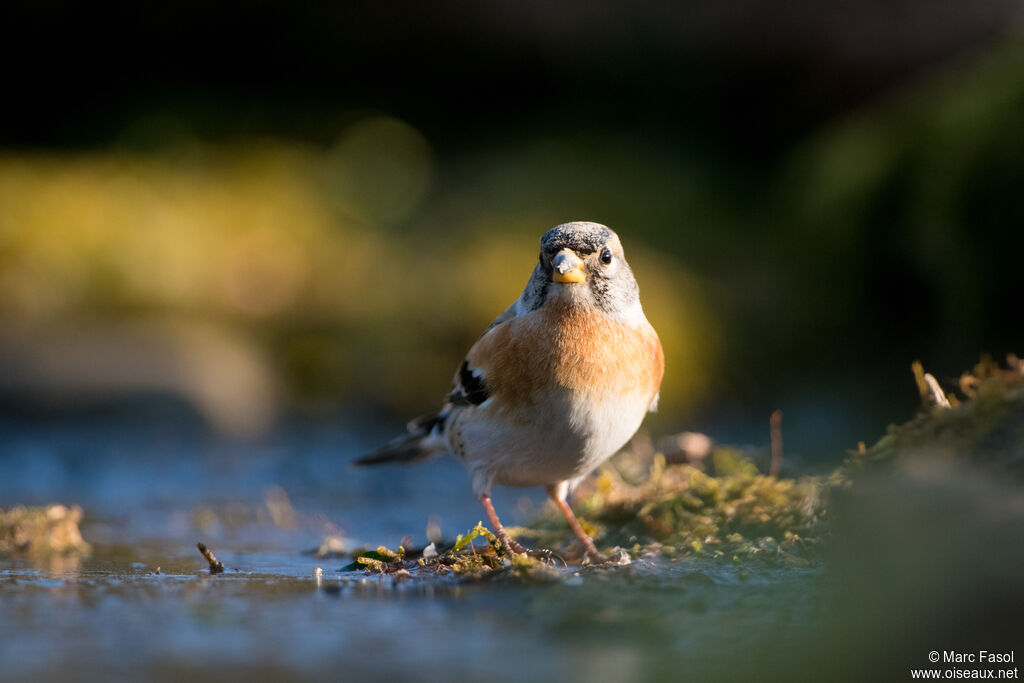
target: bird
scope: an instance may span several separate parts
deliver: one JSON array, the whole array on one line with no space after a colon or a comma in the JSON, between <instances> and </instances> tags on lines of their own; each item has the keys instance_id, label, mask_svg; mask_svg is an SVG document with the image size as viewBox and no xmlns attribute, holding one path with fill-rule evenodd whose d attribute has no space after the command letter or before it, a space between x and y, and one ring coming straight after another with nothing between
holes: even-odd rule
<instances>
[{"instance_id":1,"label":"bird","mask_svg":"<svg viewBox=\"0 0 1024 683\"><path fill-rule=\"evenodd\" d=\"M521 295L483 331L455 372L451 390L439 411L410 421L405 434L353 462L357 465L416 461L440 452L450 452L468 467L473 490L506 554L552 555L549 550L532 551L513 540L501 523L491 499L492 487L544 487L578 538L588 561L606 561L567 503L568 496L584 478L623 447L638 430L647 412L656 410L664 371L664 356L659 337L643 312L635 278L626 260L619 236L605 225L576 220L558 225L541 235L539 257Z\"/></svg>"}]
</instances>

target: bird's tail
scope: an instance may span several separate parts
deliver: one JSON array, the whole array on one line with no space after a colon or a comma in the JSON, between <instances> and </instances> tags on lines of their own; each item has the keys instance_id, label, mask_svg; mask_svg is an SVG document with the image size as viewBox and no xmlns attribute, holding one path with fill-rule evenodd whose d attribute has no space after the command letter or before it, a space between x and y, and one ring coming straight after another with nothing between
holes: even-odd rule
<instances>
[{"instance_id":1,"label":"bird's tail","mask_svg":"<svg viewBox=\"0 0 1024 683\"><path fill-rule=\"evenodd\" d=\"M385 463L408 463L424 459L447 448L443 435L444 414L435 414L418 418L410 422L407 426L408 433L394 439L375 451L354 460L352 464L356 466L375 465Z\"/></svg>"}]
</instances>

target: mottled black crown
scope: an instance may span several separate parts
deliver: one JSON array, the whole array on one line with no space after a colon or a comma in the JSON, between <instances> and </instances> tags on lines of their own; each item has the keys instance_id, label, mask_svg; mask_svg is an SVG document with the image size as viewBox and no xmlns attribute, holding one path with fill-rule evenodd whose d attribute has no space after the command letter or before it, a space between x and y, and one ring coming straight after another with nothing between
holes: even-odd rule
<instances>
[{"instance_id":1,"label":"mottled black crown","mask_svg":"<svg viewBox=\"0 0 1024 683\"><path fill-rule=\"evenodd\" d=\"M541 238L541 249L547 253L554 253L567 247L580 255L587 255L595 252L604 246L613 235L612 231L604 225L591 222L570 222L556 226L545 233Z\"/></svg>"}]
</instances>

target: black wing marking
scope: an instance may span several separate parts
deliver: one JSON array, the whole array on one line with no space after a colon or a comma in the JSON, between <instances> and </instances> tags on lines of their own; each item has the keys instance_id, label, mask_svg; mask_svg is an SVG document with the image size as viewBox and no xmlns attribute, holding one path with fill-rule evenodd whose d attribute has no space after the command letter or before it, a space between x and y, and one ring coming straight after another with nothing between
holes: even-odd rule
<instances>
[{"instance_id":1,"label":"black wing marking","mask_svg":"<svg viewBox=\"0 0 1024 683\"><path fill-rule=\"evenodd\" d=\"M490 394L487 385L482 376L476 374L469 368L468 359L463 361L458 373L457 379L447 399L450 404L457 406L478 405L486 401ZM513 303L488 326L480 336L480 338L484 337L496 327L505 323L517 317L516 308L517 303Z\"/></svg>"},{"instance_id":2,"label":"black wing marking","mask_svg":"<svg viewBox=\"0 0 1024 683\"><path fill-rule=\"evenodd\" d=\"M454 389L448 400L457 405L478 405L486 401L490 394L485 381L482 377L474 374L469 368L468 360L464 360L460 368L458 385Z\"/></svg>"}]
</instances>

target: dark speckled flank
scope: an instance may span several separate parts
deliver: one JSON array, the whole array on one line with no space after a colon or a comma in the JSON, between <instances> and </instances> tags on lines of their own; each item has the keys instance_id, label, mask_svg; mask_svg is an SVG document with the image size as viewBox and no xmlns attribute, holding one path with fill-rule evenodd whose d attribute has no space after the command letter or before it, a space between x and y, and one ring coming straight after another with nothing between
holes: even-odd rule
<instances>
[{"instance_id":1,"label":"dark speckled flank","mask_svg":"<svg viewBox=\"0 0 1024 683\"><path fill-rule=\"evenodd\" d=\"M588 222L571 222L556 226L545 233L541 238L541 249L546 253L552 254L564 248L569 248L579 255L583 256L594 253L604 246L613 235L612 231L604 225Z\"/></svg>"}]
</instances>

